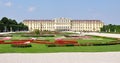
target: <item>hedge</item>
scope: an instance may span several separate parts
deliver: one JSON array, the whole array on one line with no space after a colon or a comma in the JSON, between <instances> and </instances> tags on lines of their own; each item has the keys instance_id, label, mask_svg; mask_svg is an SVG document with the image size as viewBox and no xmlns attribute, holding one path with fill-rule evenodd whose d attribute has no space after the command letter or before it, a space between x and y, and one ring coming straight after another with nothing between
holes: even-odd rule
<instances>
[{"instance_id":1,"label":"hedge","mask_svg":"<svg viewBox=\"0 0 120 63\"><path fill-rule=\"evenodd\" d=\"M12 37L14 35L8 34L4 34L0 35L0 37Z\"/></svg>"},{"instance_id":2,"label":"hedge","mask_svg":"<svg viewBox=\"0 0 120 63\"><path fill-rule=\"evenodd\" d=\"M20 35L23 37L55 37L55 35Z\"/></svg>"}]
</instances>

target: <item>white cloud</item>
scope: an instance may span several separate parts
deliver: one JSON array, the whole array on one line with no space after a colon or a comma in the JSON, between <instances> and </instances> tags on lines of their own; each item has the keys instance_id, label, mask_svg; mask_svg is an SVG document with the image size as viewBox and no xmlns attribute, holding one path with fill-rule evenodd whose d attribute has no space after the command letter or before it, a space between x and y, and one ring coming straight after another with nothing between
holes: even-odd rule
<instances>
[{"instance_id":1,"label":"white cloud","mask_svg":"<svg viewBox=\"0 0 120 63\"><path fill-rule=\"evenodd\" d=\"M36 10L36 8L34 7L29 7L28 10L30 12L32 12Z\"/></svg>"},{"instance_id":2,"label":"white cloud","mask_svg":"<svg viewBox=\"0 0 120 63\"><path fill-rule=\"evenodd\" d=\"M11 7L12 5L12 3L10 2L6 2L4 5L7 7Z\"/></svg>"}]
</instances>

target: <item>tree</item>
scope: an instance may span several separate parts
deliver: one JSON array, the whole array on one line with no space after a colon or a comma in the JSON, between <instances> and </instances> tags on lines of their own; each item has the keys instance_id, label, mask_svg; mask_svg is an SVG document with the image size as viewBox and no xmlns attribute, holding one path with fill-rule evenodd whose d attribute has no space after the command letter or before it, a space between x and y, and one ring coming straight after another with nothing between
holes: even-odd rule
<instances>
[{"instance_id":1,"label":"tree","mask_svg":"<svg viewBox=\"0 0 120 63\"><path fill-rule=\"evenodd\" d=\"M18 25L19 25L19 30L21 31L28 30L28 26L24 25L21 21Z\"/></svg>"},{"instance_id":2,"label":"tree","mask_svg":"<svg viewBox=\"0 0 120 63\"><path fill-rule=\"evenodd\" d=\"M35 29L33 32L37 35L39 35L40 34L40 30L39 29Z\"/></svg>"},{"instance_id":3,"label":"tree","mask_svg":"<svg viewBox=\"0 0 120 63\"><path fill-rule=\"evenodd\" d=\"M20 30L21 31L28 30L28 26L24 25L22 22L18 23L17 22L16 20L8 19L7 17L3 17L0 21L0 32L4 32L5 28L7 31L11 31L12 28L12 31L16 31Z\"/></svg>"},{"instance_id":4,"label":"tree","mask_svg":"<svg viewBox=\"0 0 120 63\"><path fill-rule=\"evenodd\" d=\"M8 31L9 21L7 17L3 17L1 20L1 27L0 25L1 28L2 33L4 31Z\"/></svg>"},{"instance_id":5,"label":"tree","mask_svg":"<svg viewBox=\"0 0 120 63\"><path fill-rule=\"evenodd\" d=\"M3 17L1 20L2 23L6 25L9 25L10 23L9 19L7 17Z\"/></svg>"},{"instance_id":6,"label":"tree","mask_svg":"<svg viewBox=\"0 0 120 63\"><path fill-rule=\"evenodd\" d=\"M25 25L21 22L18 24L23 26Z\"/></svg>"},{"instance_id":7,"label":"tree","mask_svg":"<svg viewBox=\"0 0 120 63\"><path fill-rule=\"evenodd\" d=\"M120 33L120 25L116 25L108 24L110 25L105 25L101 28L101 32L107 32L105 31L112 33Z\"/></svg>"},{"instance_id":8,"label":"tree","mask_svg":"<svg viewBox=\"0 0 120 63\"><path fill-rule=\"evenodd\" d=\"M17 24L16 20L9 19L10 24L13 25L17 25Z\"/></svg>"},{"instance_id":9,"label":"tree","mask_svg":"<svg viewBox=\"0 0 120 63\"><path fill-rule=\"evenodd\" d=\"M4 28L4 24L0 21L0 32L3 32Z\"/></svg>"}]
</instances>

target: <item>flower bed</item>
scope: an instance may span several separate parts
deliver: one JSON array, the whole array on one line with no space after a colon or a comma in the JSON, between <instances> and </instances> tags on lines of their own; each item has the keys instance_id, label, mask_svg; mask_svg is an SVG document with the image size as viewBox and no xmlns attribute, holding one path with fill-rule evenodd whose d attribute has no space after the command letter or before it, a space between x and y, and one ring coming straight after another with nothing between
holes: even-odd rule
<instances>
[{"instance_id":1,"label":"flower bed","mask_svg":"<svg viewBox=\"0 0 120 63\"><path fill-rule=\"evenodd\" d=\"M35 40L31 43L43 44L54 44L51 42L49 42L49 40Z\"/></svg>"},{"instance_id":2,"label":"flower bed","mask_svg":"<svg viewBox=\"0 0 120 63\"><path fill-rule=\"evenodd\" d=\"M0 44L11 44L11 42L5 42L4 40L0 40Z\"/></svg>"},{"instance_id":3,"label":"flower bed","mask_svg":"<svg viewBox=\"0 0 120 63\"><path fill-rule=\"evenodd\" d=\"M12 40L12 41L16 42L19 41L17 42L21 41L19 42L24 41L22 42L28 41L33 42L35 40L30 39L32 40Z\"/></svg>"},{"instance_id":4,"label":"flower bed","mask_svg":"<svg viewBox=\"0 0 120 63\"><path fill-rule=\"evenodd\" d=\"M33 43L42 44L55 44L53 42L45 41L33 41Z\"/></svg>"},{"instance_id":5,"label":"flower bed","mask_svg":"<svg viewBox=\"0 0 120 63\"><path fill-rule=\"evenodd\" d=\"M12 45L11 43L12 47L24 47L22 48L27 47L32 47L30 43L30 41L14 41L13 43L12 41Z\"/></svg>"},{"instance_id":6,"label":"flower bed","mask_svg":"<svg viewBox=\"0 0 120 63\"><path fill-rule=\"evenodd\" d=\"M60 39L62 40L58 39L60 40L54 40L56 41L52 44L49 44L46 46L50 47L63 46L79 46L79 43L77 41L73 40L64 40Z\"/></svg>"},{"instance_id":7,"label":"flower bed","mask_svg":"<svg viewBox=\"0 0 120 63\"><path fill-rule=\"evenodd\" d=\"M74 40L57 40L56 39L55 44L78 44L78 42Z\"/></svg>"},{"instance_id":8,"label":"flower bed","mask_svg":"<svg viewBox=\"0 0 120 63\"><path fill-rule=\"evenodd\" d=\"M0 40L0 44L3 44L4 42L4 40Z\"/></svg>"},{"instance_id":9,"label":"flower bed","mask_svg":"<svg viewBox=\"0 0 120 63\"><path fill-rule=\"evenodd\" d=\"M76 36L72 35L74 36L67 35L63 35L69 39L89 39L93 37L90 36Z\"/></svg>"}]
</instances>

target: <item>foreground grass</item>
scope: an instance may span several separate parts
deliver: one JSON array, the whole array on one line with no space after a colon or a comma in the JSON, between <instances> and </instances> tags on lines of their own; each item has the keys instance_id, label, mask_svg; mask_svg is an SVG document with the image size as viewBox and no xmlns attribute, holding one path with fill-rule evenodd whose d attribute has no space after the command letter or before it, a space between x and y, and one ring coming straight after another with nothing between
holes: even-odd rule
<instances>
[{"instance_id":1,"label":"foreground grass","mask_svg":"<svg viewBox=\"0 0 120 63\"><path fill-rule=\"evenodd\" d=\"M7 45L2 45L1 43L0 48L0 53L44 53L59 52L109 52L110 51L111 52L116 51L120 51L120 45L116 45L104 46L81 46L67 47L48 47L45 45L36 44L32 44L32 47L28 48L19 48L11 47L11 45L5 44Z\"/></svg>"}]
</instances>

